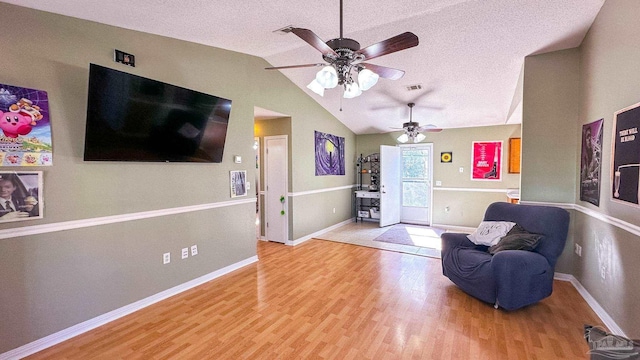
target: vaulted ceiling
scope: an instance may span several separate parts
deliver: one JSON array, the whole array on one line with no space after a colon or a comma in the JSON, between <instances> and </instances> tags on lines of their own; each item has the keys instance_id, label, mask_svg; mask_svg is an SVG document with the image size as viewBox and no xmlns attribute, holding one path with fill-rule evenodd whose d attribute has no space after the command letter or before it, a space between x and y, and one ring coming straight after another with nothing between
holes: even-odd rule
<instances>
[{"instance_id":1,"label":"vaulted ceiling","mask_svg":"<svg viewBox=\"0 0 640 360\"><path fill-rule=\"evenodd\" d=\"M444 128L449 128L517 123L521 121L522 70L525 56L579 46L605 0L344 0L344 37L355 39L364 47L407 31L414 32L421 43L416 47L371 60L375 64L405 70L405 76L398 80L380 79L376 86L354 99L342 99L339 88L327 90L322 98L305 87L314 77L319 68L303 68L279 70L353 131L358 134L387 132L409 120L408 102L416 102L412 118L422 125L431 124ZM305 64L323 62L320 53L293 34L283 34L273 31L290 25L311 30L325 41L340 36L339 0L321 1L277 0L270 1L246 0L237 1L199 0L168 1L164 0L2 0L8 3L189 41L262 57L274 66Z\"/></svg>"}]
</instances>

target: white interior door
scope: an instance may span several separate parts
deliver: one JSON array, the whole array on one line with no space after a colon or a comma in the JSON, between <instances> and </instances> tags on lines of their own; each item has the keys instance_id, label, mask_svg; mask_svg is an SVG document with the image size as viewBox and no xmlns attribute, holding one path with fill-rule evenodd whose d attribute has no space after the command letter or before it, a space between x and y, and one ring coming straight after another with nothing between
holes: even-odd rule
<instances>
[{"instance_id":1,"label":"white interior door","mask_svg":"<svg viewBox=\"0 0 640 360\"><path fill-rule=\"evenodd\" d=\"M399 147L381 145L380 150L380 192L381 196L380 207L380 227L396 224L400 222L401 198L401 175L402 171L401 150Z\"/></svg>"},{"instance_id":2,"label":"white interior door","mask_svg":"<svg viewBox=\"0 0 640 360\"><path fill-rule=\"evenodd\" d=\"M265 193L265 234L266 240L277 242L284 243L288 240L288 198L287 194L288 186L287 182L288 178L288 143L286 135L278 136L264 137Z\"/></svg>"},{"instance_id":3,"label":"white interior door","mask_svg":"<svg viewBox=\"0 0 640 360\"><path fill-rule=\"evenodd\" d=\"M417 144L415 145L402 145L402 200L401 221L404 223L411 223L425 225L430 225L431 221L432 185L432 144Z\"/></svg>"}]
</instances>

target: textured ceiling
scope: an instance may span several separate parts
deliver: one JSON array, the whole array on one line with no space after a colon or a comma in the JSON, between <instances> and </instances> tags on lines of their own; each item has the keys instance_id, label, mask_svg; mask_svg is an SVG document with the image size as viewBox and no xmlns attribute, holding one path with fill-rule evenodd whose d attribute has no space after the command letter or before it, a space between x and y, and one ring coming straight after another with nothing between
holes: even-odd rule
<instances>
[{"instance_id":1,"label":"textured ceiling","mask_svg":"<svg viewBox=\"0 0 640 360\"><path fill-rule=\"evenodd\" d=\"M371 63L406 70L405 77L396 81L381 79L376 86L356 99L341 99L340 89L327 90L323 98L306 89L318 68L307 68L280 70L290 79L357 134L387 132L407 121L409 116L408 102L416 102L412 118L423 125L430 124L447 128L517 123L521 122L521 74L525 55L575 47L580 44L605 0L348 0L344 0L344 36L358 41L363 48L406 31L415 33L421 42L417 47L371 60ZM310 29L325 41L339 36L339 0L302 2L298 0L248 1L191 0L176 1L159 0L5 0L4 2L217 47L262 57L274 66L323 62L320 53L293 34L282 35L272 31L289 25ZM422 85L422 90L407 91L407 85Z\"/></svg>"}]
</instances>

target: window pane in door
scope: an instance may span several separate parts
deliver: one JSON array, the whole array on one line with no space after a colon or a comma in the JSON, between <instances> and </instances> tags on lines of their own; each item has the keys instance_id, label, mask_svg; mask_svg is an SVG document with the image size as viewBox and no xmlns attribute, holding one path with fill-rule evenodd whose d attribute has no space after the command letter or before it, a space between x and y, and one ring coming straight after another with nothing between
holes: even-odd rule
<instances>
[{"instance_id":1,"label":"window pane in door","mask_svg":"<svg viewBox=\"0 0 640 360\"><path fill-rule=\"evenodd\" d=\"M424 185L427 185L422 181L403 181L402 206L423 207L428 207L429 203L428 193L427 191L428 187Z\"/></svg>"},{"instance_id":2,"label":"window pane in door","mask_svg":"<svg viewBox=\"0 0 640 360\"><path fill-rule=\"evenodd\" d=\"M428 150L419 150L413 149L409 150L403 150L403 179L423 179L428 178L428 170L426 161L428 154Z\"/></svg>"}]
</instances>

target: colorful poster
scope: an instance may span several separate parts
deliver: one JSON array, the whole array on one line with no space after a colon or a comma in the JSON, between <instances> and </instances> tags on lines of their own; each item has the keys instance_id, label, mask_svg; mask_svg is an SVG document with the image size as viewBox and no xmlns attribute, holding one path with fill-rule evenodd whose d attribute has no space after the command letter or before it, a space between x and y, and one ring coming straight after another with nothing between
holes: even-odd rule
<instances>
[{"instance_id":1,"label":"colorful poster","mask_svg":"<svg viewBox=\"0 0 640 360\"><path fill-rule=\"evenodd\" d=\"M52 150L51 131L49 115L48 97L46 91L31 89L8 85L0 84L0 166L52 166Z\"/></svg>"},{"instance_id":2,"label":"colorful poster","mask_svg":"<svg viewBox=\"0 0 640 360\"><path fill-rule=\"evenodd\" d=\"M581 166L580 175L580 200L588 202L593 204L599 207L600 191L601 165L601 151L603 139L603 124L604 118L582 126Z\"/></svg>"},{"instance_id":3,"label":"colorful poster","mask_svg":"<svg viewBox=\"0 0 640 360\"><path fill-rule=\"evenodd\" d=\"M640 181L640 137L638 133L640 126L640 103L638 103L615 113L614 118L614 124L612 160L612 196L613 200L636 206L640 204L639 197L640 193L639 189Z\"/></svg>"},{"instance_id":4,"label":"colorful poster","mask_svg":"<svg viewBox=\"0 0 640 360\"><path fill-rule=\"evenodd\" d=\"M345 175L345 148L344 150L345 141L344 137L323 133L315 130L315 176L330 175Z\"/></svg>"},{"instance_id":5,"label":"colorful poster","mask_svg":"<svg viewBox=\"0 0 640 360\"><path fill-rule=\"evenodd\" d=\"M0 222L9 222L34 219L43 218L43 195L42 193L43 173L39 171L23 172L3 172L0 172Z\"/></svg>"},{"instance_id":6,"label":"colorful poster","mask_svg":"<svg viewBox=\"0 0 640 360\"><path fill-rule=\"evenodd\" d=\"M478 141L474 141L472 147L472 171L471 178L472 180L495 181L501 181L502 161L502 141L490 141L484 142Z\"/></svg>"}]
</instances>

